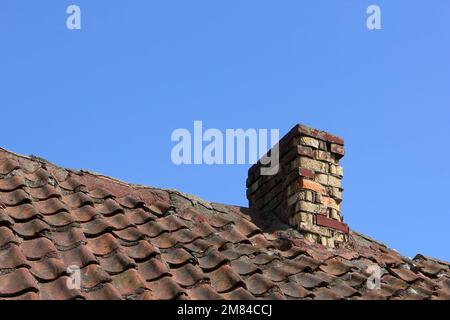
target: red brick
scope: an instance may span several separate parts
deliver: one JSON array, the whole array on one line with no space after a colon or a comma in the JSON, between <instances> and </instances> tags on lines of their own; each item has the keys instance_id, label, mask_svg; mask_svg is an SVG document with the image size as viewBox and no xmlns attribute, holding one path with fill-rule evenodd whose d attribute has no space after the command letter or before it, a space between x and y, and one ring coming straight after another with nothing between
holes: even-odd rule
<instances>
[{"instance_id":1,"label":"red brick","mask_svg":"<svg viewBox=\"0 0 450 320\"><path fill-rule=\"evenodd\" d=\"M344 145L344 139L340 137L333 135L327 133L326 138L327 136L327 141L333 143L341 145Z\"/></svg>"},{"instance_id":2,"label":"red brick","mask_svg":"<svg viewBox=\"0 0 450 320\"><path fill-rule=\"evenodd\" d=\"M327 134L326 132L311 128L304 125L300 125L298 129L301 135L304 135L319 139L325 141L327 141Z\"/></svg>"},{"instance_id":3,"label":"red brick","mask_svg":"<svg viewBox=\"0 0 450 320\"><path fill-rule=\"evenodd\" d=\"M328 218L325 216L321 215L317 215L316 217L316 221L317 225L337 230L347 234L349 233L349 229L347 224Z\"/></svg>"},{"instance_id":4,"label":"red brick","mask_svg":"<svg viewBox=\"0 0 450 320\"><path fill-rule=\"evenodd\" d=\"M315 174L314 171L313 171L309 169L303 168L299 168L299 174L300 176L309 178L313 179L315 178Z\"/></svg>"},{"instance_id":5,"label":"red brick","mask_svg":"<svg viewBox=\"0 0 450 320\"><path fill-rule=\"evenodd\" d=\"M343 146L336 144L332 144L331 147L331 152L336 154L340 156L341 157L345 155L345 151L343 147Z\"/></svg>"}]
</instances>

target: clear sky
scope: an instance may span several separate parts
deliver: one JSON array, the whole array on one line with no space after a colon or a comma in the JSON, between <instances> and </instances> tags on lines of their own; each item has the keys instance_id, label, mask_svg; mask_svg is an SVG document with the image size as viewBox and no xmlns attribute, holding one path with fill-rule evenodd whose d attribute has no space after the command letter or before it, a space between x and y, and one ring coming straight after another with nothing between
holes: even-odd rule
<instances>
[{"instance_id":1,"label":"clear sky","mask_svg":"<svg viewBox=\"0 0 450 320\"><path fill-rule=\"evenodd\" d=\"M284 135L295 123L302 123L343 136L346 142L343 212L347 223L354 229L382 241L411 258L418 252L450 261L450 4L449 0L371 1L223 0L119 1L91 0L53 1L1 0L0 5L0 146L19 153L38 155L64 167L90 169L128 181L154 186L174 188L217 202L246 206L245 185L248 165L200 166L175 166L170 159L172 130L179 128L192 129L194 120L202 120L206 128L279 128ZM382 30L369 31L366 26L366 8L371 4L379 4L382 14ZM70 31L66 27L66 7L74 3L81 7L82 29Z\"/></svg>"}]
</instances>

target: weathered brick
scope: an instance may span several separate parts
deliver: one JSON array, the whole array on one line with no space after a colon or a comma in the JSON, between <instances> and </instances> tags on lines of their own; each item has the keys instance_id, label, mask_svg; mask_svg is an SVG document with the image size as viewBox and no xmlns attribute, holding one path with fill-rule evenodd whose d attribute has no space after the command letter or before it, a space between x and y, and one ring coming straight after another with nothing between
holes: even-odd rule
<instances>
[{"instance_id":1,"label":"weathered brick","mask_svg":"<svg viewBox=\"0 0 450 320\"><path fill-rule=\"evenodd\" d=\"M303 211L312 213L316 213L320 212L322 207L319 205L310 202L304 201L300 201L302 202L297 203L297 211Z\"/></svg>"},{"instance_id":2,"label":"weathered brick","mask_svg":"<svg viewBox=\"0 0 450 320\"><path fill-rule=\"evenodd\" d=\"M301 156L307 156L305 157L315 158L315 152L311 147L299 146L298 146L297 150L297 154Z\"/></svg>"},{"instance_id":3,"label":"weathered brick","mask_svg":"<svg viewBox=\"0 0 450 320\"><path fill-rule=\"evenodd\" d=\"M343 169L342 167L338 165L330 164L330 174L331 174L337 177L342 178L343 176Z\"/></svg>"},{"instance_id":4,"label":"weathered brick","mask_svg":"<svg viewBox=\"0 0 450 320\"><path fill-rule=\"evenodd\" d=\"M329 237L331 236L331 232L328 228L312 223L314 224L312 224L305 222L301 222L300 225L302 230L314 233L322 236Z\"/></svg>"},{"instance_id":5,"label":"weathered brick","mask_svg":"<svg viewBox=\"0 0 450 320\"><path fill-rule=\"evenodd\" d=\"M326 217L321 215L317 215L316 217L316 221L317 225L321 226L326 227L340 231L344 233L348 233L349 229L347 225L343 223Z\"/></svg>"},{"instance_id":6,"label":"weathered brick","mask_svg":"<svg viewBox=\"0 0 450 320\"><path fill-rule=\"evenodd\" d=\"M311 148L318 149L319 147L319 140L309 137L302 136L304 137L300 137L299 141L299 145L300 144L304 146L313 147Z\"/></svg>"},{"instance_id":7,"label":"weathered brick","mask_svg":"<svg viewBox=\"0 0 450 320\"><path fill-rule=\"evenodd\" d=\"M326 190L325 187L318 183L311 180L305 179L300 179L298 183L299 188L302 189L306 189L311 190L317 192L321 194L326 194Z\"/></svg>"},{"instance_id":8,"label":"weathered brick","mask_svg":"<svg viewBox=\"0 0 450 320\"><path fill-rule=\"evenodd\" d=\"M334 187L341 188L341 179L337 178L333 176L329 176L328 179L328 185Z\"/></svg>"},{"instance_id":9,"label":"weathered brick","mask_svg":"<svg viewBox=\"0 0 450 320\"><path fill-rule=\"evenodd\" d=\"M323 204L330 208L335 210L340 211L340 204L336 202L337 201L333 199L328 197L322 196L322 204Z\"/></svg>"},{"instance_id":10,"label":"weathered brick","mask_svg":"<svg viewBox=\"0 0 450 320\"><path fill-rule=\"evenodd\" d=\"M311 128L304 125L300 125L298 128L298 132L302 135L304 135L312 137L326 141L327 140L327 136L326 132L321 131L316 129Z\"/></svg>"},{"instance_id":11,"label":"weathered brick","mask_svg":"<svg viewBox=\"0 0 450 320\"><path fill-rule=\"evenodd\" d=\"M325 174L320 174L320 173L315 175L315 181L323 185L327 186L328 184L328 179L329 175Z\"/></svg>"},{"instance_id":12,"label":"weathered brick","mask_svg":"<svg viewBox=\"0 0 450 320\"><path fill-rule=\"evenodd\" d=\"M338 210L334 209L331 209L330 212L329 218L340 221L341 220L339 215Z\"/></svg>"},{"instance_id":13,"label":"weathered brick","mask_svg":"<svg viewBox=\"0 0 450 320\"><path fill-rule=\"evenodd\" d=\"M342 199L342 193L340 188L332 187L327 187L327 194L331 197L332 197L336 199Z\"/></svg>"},{"instance_id":14,"label":"weathered brick","mask_svg":"<svg viewBox=\"0 0 450 320\"><path fill-rule=\"evenodd\" d=\"M311 191L306 190L302 190L298 192L298 197L299 201L315 202L314 199L314 193Z\"/></svg>"},{"instance_id":15,"label":"weathered brick","mask_svg":"<svg viewBox=\"0 0 450 320\"><path fill-rule=\"evenodd\" d=\"M305 222L309 224L313 224L314 222L314 215L310 213L306 212L300 212L300 220L301 222Z\"/></svg>"},{"instance_id":16,"label":"weathered brick","mask_svg":"<svg viewBox=\"0 0 450 320\"><path fill-rule=\"evenodd\" d=\"M317 160L324 161L335 164L337 164L337 160L333 155L332 153L326 151L320 150L316 150L315 155L315 157Z\"/></svg>"},{"instance_id":17,"label":"weathered brick","mask_svg":"<svg viewBox=\"0 0 450 320\"><path fill-rule=\"evenodd\" d=\"M315 178L315 174L314 171L311 170L306 168L299 168L299 170L298 172L300 177L305 177L313 179Z\"/></svg>"},{"instance_id":18,"label":"weathered brick","mask_svg":"<svg viewBox=\"0 0 450 320\"><path fill-rule=\"evenodd\" d=\"M329 166L329 173L335 175L337 174L337 169L335 165L331 164Z\"/></svg>"},{"instance_id":19,"label":"weathered brick","mask_svg":"<svg viewBox=\"0 0 450 320\"><path fill-rule=\"evenodd\" d=\"M344 139L338 136L337 136L327 133L326 136L327 141L335 144L344 145Z\"/></svg>"},{"instance_id":20,"label":"weathered brick","mask_svg":"<svg viewBox=\"0 0 450 320\"><path fill-rule=\"evenodd\" d=\"M345 151L343 146L336 144L331 144L331 152L338 155L338 158L340 158L344 156L345 155Z\"/></svg>"},{"instance_id":21,"label":"weathered brick","mask_svg":"<svg viewBox=\"0 0 450 320\"><path fill-rule=\"evenodd\" d=\"M294 160L294 165L298 165L299 167L303 167L309 169L310 169L316 172L327 173L329 172L329 166L327 163L319 161L305 157L299 157L295 162Z\"/></svg>"}]
</instances>

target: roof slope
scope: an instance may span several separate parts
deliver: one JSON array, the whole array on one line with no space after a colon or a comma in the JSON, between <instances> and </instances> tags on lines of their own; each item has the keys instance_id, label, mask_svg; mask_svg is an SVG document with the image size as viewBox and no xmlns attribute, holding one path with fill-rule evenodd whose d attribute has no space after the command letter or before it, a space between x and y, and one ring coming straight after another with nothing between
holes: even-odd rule
<instances>
[{"instance_id":1,"label":"roof slope","mask_svg":"<svg viewBox=\"0 0 450 320\"><path fill-rule=\"evenodd\" d=\"M448 263L420 256L410 261L384 245L352 231L348 248L332 250L307 242L298 232L269 215L263 216L244 208L211 203L178 192L127 184L104 176L83 171L65 170L40 159L24 157L0 149L0 299L259 299L450 299L450 267ZM382 268L381 290L367 290L368 266L375 264ZM71 290L67 286L68 266L81 267L81 289Z\"/></svg>"}]
</instances>

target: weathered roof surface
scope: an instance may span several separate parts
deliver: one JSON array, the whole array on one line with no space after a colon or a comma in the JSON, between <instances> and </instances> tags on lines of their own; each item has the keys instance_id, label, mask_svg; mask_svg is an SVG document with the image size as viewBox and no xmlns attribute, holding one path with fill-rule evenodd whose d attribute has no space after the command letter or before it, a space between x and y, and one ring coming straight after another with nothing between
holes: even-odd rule
<instances>
[{"instance_id":1,"label":"weathered roof surface","mask_svg":"<svg viewBox=\"0 0 450 320\"><path fill-rule=\"evenodd\" d=\"M309 243L296 231L269 214L262 216L245 208L211 203L177 192L127 184L104 176L82 171L65 170L40 159L24 157L0 149L0 299L239 299L450 299L450 267L448 263L421 256L409 260L384 245L352 231L348 248L328 250L320 245ZM368 267L375 264L382 268L381 290L367 290ZM81 289L71 290L67 286L68 266L78 266L81 270Z\"/></svg>"}]
</instances>

